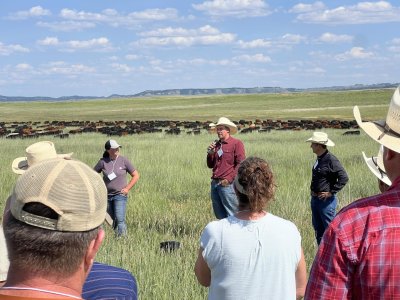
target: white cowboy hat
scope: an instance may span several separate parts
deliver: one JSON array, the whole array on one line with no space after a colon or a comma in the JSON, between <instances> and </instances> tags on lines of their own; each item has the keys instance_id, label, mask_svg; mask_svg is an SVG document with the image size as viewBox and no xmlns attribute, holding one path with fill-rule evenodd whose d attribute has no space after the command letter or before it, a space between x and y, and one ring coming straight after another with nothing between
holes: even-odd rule
<instances>
[{"instance_id":1,"label":"white cowboy hat","mask_svg":"<svg viewBox=\"0 0 400 300\"><path fill-rule=\"evenodd\" d=\"M365 154L366 153L362 152L363 158L371 172L379 179L389 186L391 186L391 180L387 177L383 162L383 150L381 146L377 156L375 157L368 158Z\"/></svg>"},{"instance_id":2,"label":"white cowboy hat","mask_svg":"<svg viewBox=\"0 0 400 300\"><path fill-rule=\"evenodd\" d=\"M236 124L235 124L227 118L225 117L220 117L216 125L217 126L221 125L226 126L230 128L230 134L236 134L237 132L237 128Z\"/></svg>"},{"instance_id":3,"label":"white cowboy hat","mask_svg":"<svg viewBox=\"0 0 400 300\"><path fill-rule=\"evenodd\" d=\"M334 142L328 138L328 134L324 132L314 132L311 138L307 139L306 142L308 142L325 145L328 146L335 146Z\"/></svg>"},{"instance_id":4,"label":"white cowboy hat","mask_svg":"<svg viewBox=\"0 0 400 300\"><path fill-rule=\"evenodd\" d=\"M23 174L28 168L28 167L33 165L41 161L49 159L57 158L61 158L70 159L73 153L73 152L66 154L57 154L55 148L54 143L50 141L42 141L33 144L27 147L25 151L26 153L26 157L19 157L13 160L12 165L12 171L17 174Z\"/></svg>"},{"instance_id":5,"label":"white cowboy hat","mask_svg":"<svg viewBox=\"0 0 400 300\"><path fill-rule=\"evenodd\" d=\"M382 145L400 154L400 92L398 87L395 91L392 97L387 115L386 120L382 120L371 122L362 122L361 115L358 106L353 107L353 113L359 127L363 129L370 137Z\"/></svg>"}]
</instances>

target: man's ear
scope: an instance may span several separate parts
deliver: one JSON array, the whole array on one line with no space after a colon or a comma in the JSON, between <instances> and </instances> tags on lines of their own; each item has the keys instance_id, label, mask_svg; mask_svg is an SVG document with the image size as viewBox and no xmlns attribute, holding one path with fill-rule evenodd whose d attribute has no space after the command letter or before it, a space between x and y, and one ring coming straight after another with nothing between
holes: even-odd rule
<instances>
[{"instance_id":1,"label":"man's ear","mask_svg":"<svg viewBox=\"0 0 400 300\"><path fill-rule=\"evenodd\" d=\"M85 270L89 270L91 267L94 261L96 255L103 241L105 236L105 231L101 228L100 228L96 236L90 243L85 256Z\"/></svg>"}]
</instances>

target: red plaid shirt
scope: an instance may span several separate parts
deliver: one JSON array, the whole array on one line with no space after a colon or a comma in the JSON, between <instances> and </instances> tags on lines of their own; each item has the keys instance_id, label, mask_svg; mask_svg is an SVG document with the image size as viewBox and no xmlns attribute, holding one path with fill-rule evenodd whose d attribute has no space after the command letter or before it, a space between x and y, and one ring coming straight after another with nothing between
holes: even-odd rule
<instances>
[{"instance_id":1,"label":"red plaid shirt","mask_svg":"<svg viewBox=\"0 0 400 300\"><path fill-rule=\"evenodd\" d=\"M385 193L355 201L340 211L325 232L312 267L306 291L305 299L321 299L325 300L334 299L400 299L400 176L393 183L390 189Z\"/></svg>"}]
</instances>

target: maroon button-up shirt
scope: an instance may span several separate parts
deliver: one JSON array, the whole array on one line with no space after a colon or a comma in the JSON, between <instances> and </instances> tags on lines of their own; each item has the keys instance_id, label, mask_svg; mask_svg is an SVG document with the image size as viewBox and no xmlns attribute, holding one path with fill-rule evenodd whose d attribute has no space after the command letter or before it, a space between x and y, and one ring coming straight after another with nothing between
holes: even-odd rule
<instances>
[{"instance_id":1,"label":"maroon button-up shirt","mask_svg":"<svg viewBox=\"0 0 400 300\"><path fill-rule=\"evenodd\" d=\"M245 159L245 152L243 143L241 141L230 136L227 140L223 141L219 141L216 145L214 153L207 155L207 166L213 169L212 179L227 179L231 183L232 183L237 173L238 168L240 163ZM218 152L222 147L223 154L219 157Z\"/></svg>"}]
</instances>

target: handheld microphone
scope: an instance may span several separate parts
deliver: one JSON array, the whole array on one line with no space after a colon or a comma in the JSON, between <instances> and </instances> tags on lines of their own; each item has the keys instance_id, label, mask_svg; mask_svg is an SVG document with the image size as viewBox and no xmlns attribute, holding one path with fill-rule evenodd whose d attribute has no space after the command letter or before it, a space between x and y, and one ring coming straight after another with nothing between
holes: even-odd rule
<instances>
[{"instance_id":1,"label":"handheld microphone","mask_svg":"<svg viewBox=\"0 0 400 300\"><path fill-rule=\"evenodd\" d=\"M213 141L212 144L214 147L209 146L207 150L207 153L210 154L214 152L214 149L216 145L219 141L219 139L217 139Z\"/></svg>"}]
</instances>

